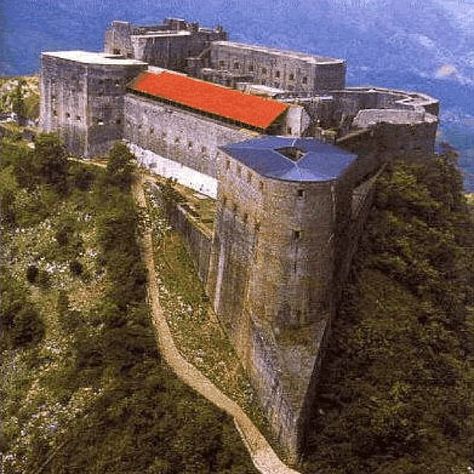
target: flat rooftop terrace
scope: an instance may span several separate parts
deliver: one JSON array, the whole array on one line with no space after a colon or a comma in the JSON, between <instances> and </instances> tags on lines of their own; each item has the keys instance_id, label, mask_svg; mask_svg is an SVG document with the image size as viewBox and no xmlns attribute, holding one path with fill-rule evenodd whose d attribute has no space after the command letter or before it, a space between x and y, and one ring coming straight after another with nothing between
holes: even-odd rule
<instances>
[{"instance_id":1,"label":"flat rooftop terrace","mask_svg":"<svg viewBox=\"0 0 474 474\"><path fill-rule=\"evenodd\" d=\"M93 52L78 50L72 51L43 52L42 56L49 56L84 64L101 65L107 65L128 66L147 65L144 62L132 59L128 59L118 55L114 55L102 52Z\"/></svg>"},{"instance_id":2,"label":"flat rooftop terrace","mask_svg":"<svg viewBox=\"0 0 474 474\"><path fill-rule=\"evenodd\" d=\"M241 50L260 52L283 57L289 57L305 61L312 64L331 64L344 63L345 61L341 59L309 54L295 51L272 48L264 46L228 41L213 41L211 46L217 45L220 46L224 46Z\"/></svg>"},{"instance_id":3,"label":"flat rooftop terrace","mask_svg":"<svg viewBox=\"0 0 474 474\"><path fill-rule=\"evenodd\" d=\"M156 37L154 38L163 37L174 37L191 36L191 32L186 30L164 30L160 31L151 31L147 32L133 33L132 36L138 38L145 38Z\"/></svg>"}]
</instances>

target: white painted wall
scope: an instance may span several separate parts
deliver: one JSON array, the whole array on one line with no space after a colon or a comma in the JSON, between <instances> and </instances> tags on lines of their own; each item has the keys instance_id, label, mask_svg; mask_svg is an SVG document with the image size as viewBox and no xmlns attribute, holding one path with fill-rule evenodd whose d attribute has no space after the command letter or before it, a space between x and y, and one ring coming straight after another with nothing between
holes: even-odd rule
<instances>
[{"instance_id":1,"label":"white painted wall","mask_svg":"<svg viewBox=\"0 0 474 474\"><path fill-rule=\"evenodd\" d=\"M216 179L176 162L163 157L149 150L144 149L133 143L128 143L128 147L136 157L139 164L148 168L153 172L163 177L176 179L178 183L195 190L205 195L215 199L217 196L217 188L218 184Z\"/></svg>"}]
</instances>

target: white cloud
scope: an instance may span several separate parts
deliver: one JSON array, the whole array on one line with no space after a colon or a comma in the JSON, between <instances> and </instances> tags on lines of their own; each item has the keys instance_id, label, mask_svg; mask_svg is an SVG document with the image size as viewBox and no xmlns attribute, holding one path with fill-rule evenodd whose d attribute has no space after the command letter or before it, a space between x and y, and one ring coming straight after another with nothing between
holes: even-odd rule
<instances>
[{"instance_id":1,"label":"white cloud","mask_svg":"<svg viewBox=\"0 0 474 474\"><path fill-rule=\"evenodd\" d=\"M439 79L447 78L448 77L455 76L459 73L457 69L454 65L450 64L445 64L438 68L438 69L435 74L435 77Z\"/></svg>"}]
</instances>

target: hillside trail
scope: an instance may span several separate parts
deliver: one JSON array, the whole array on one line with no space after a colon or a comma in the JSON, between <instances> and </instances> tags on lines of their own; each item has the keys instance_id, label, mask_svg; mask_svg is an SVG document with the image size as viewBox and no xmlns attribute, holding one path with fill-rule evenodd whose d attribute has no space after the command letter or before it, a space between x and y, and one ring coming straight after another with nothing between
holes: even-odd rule
<instances>
[{"instance_id":1,"label":"hillside trail","mask_svg":"<svg viewBox=\"0 0 474 474\"><path fill-rule=\"evenodd\" d=\"M261 474L300 474L299 472L286 466L280 459L262 434L240 407L222 392L204 375L181 355L175 344L170 330L160 304L159 291L154 259L151 229L147 226L143 233L141 245L143 258L148 272L148 297L160 352L167 363L180 379L212 403L232 417L236 426L256 468ZM135 200L139 207L147 208L147 204L144 191L144 183L146 179L141 176L135 182L132 189Z\"/></svg>"}]
</instances>

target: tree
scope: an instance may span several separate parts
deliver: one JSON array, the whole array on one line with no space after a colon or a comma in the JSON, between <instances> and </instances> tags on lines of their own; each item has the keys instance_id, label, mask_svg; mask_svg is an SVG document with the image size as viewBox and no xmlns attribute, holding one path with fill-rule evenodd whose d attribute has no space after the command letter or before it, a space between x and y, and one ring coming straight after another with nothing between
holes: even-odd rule
<instances>
[{"instance_id":1,"label":"tree","mask_svg":"<svg viewBox=\"0 0 474 474\"><path fill-rule=\"evenodd\" d=\"M27 268L26 274L26 278L28 282L33 284L34 283L36 282L39 272L38 268L34 265L29 265Z\"/></svg>"},{"instance_id":2,"label":"tree","mask_svg":"<svg viewBox=\"0 0 474 474\"><path fill-rule=\"evenodd\" d=\"M462 183L453 155L449 154L412 161L401 161L388 168L378 180L374 203L353 267L353 280L348 282L342 304L334 321L318 389L309 444L309 465L306 472L349 474L356 473L424 473L467 472L474 444L474 400L472 396L473 366L469 362L473 349L474 338L472 321L473 293L474 229L462 190Z\"/></svg>"},{"instance_id":3,"label":"tree","mask_svg":"<svg viewBox=\"0 0 474 474\"><path fill-rule=\"evenodd\" d=\"M20 123L23 121L26 116L26 108L24 99L24 95L23 88L25 84L25 80L19 80L12 94L11 104L12 108L12 112L16 114Z\"/></svg>"},{"instance_id":4,"label":"tree","mask_svg":"<svg viewBox=\"0 0 474 474\"><path fill-rule=\"evenodd\" d=\"M11 332L12 341L15 347L37 343L41 340L44 334L44 325L37 311L30 305L26 305L16 314Z\"/></svg>"},{"instance_id":5,"label":"tree","mask_svg":"<svg viewBox=\"0 0 474 474\"><path fill-rule=\"evenodd\" d=\"M28 289L17 280L13 278L6 269L2 269L0 280L1 293L0 304L0 346L2 349L6 347L17 347L36 343L40 341L44 334L44 324L41 317L28 298Z\"/></svg>"},{"instance_id":6,"label":"tree","mask_svg":"<svg viewBox=\"0 0 474 474\"><path fill-rule=\"evenodd\" d=\"M107 166L107 176L108 180L111 184L123 189L129 188L131 184L133 174L135 157L124 143L120 142L116 142L110 151Z\"/></svg>"},{"instance_id":7,"label":"tree","mask_svg":"<svg viewBox=\"0 0 474 474\"><path fill-rule=\"evenodd\" d=\"M61 194L65 193L67 189L68 167L67 153L62 143L57 135L53 134L41 134L36 137L34 155L34 165L38 175L44 183L50 185Z\"/></svg>"},{"instance_id":8,"label":"tree","mask_svg":"<svg viewBox=\"0 0 474 474\"><path fill-rule=\"evenodd\" d=\"M74 259L69 263L69 267L72 274L78 276L80 276L83 272L83 266L78 260Z\"/></svg>"}]
</instances>

